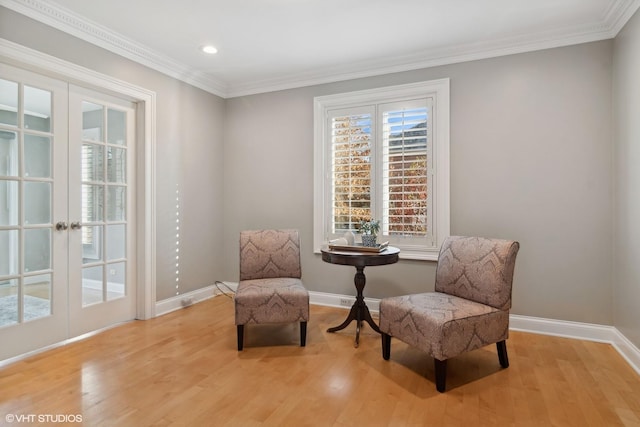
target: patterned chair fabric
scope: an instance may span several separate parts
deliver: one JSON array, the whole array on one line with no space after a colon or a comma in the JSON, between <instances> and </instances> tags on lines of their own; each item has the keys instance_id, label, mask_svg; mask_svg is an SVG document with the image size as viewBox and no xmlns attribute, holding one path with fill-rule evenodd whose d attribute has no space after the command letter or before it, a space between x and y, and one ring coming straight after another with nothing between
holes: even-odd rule
<instances>
[{"instance_id":1,"label":"patterned chair fabric","mask_svg":"<svg viewBox=\"0 0 640 427\"><path fill-rule=\"evenodd\" d=\"M494 343L498 343L500 362L504 367L509 366L504 341L508 338L509 316L514 268L519 246L518 242L494 239L455 236L447 238L441 248L436 273L435 292L408 295L381 299L379 319L383 343L383 357L388 360L390 349L390 338L395 337L425 352L437 361L445 361L460 354ZM436 380L439 391L444 391L444 377L438 379L438 369L445 369L436 362Z\"/></svg>"},{"instance_id":2,"label":"patterned chair fabric","mask_svg":"<svg viewBox=\"0 0 640 427\"><path fill-rule=\"evenodd\" d=\"M259 230L255 231L241 231L240 236L240 279L234 300L235 308L235 322L238 334L238 350L242 350L244 325L249 324L300 322L301 347L306 345L306 324L309 318L309 295L301 280L300 249L298 232L294 230Z\"/></svg>"},{"instance_id":3,"label":"patterned chair fabric","mask_svg":"<svg viewBox=\"0 0 640 427\"><path fill-rule=\"evenodd\" d=\"M509 310L511 306L512 281L515 265L515 260L519 247L517 242L494 239L479 238L451 237L444 242L439 255L436 276L435 291L453 295L493 307L500 310Z\"/></svg>"},{"instance_id":4,"label":"patterned chair fabric","mask_svg":"<svg viewBox=\"0 0 640 427\"><path fill-rule=\"evenodd\" d=\"M297 230L259 230L257 231L241 231L240 236L240 280L261 279L287 277L301 279L300 253L299 238Z\"/></svg>"}]
</instances>

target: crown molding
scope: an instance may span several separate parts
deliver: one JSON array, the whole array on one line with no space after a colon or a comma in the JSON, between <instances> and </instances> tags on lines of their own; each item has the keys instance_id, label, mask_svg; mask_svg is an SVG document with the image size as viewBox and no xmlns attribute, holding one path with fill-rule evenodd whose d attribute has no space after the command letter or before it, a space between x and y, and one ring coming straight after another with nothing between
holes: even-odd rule
<instances>
[{"instance_id":1,"label":"crown molding","mask_svg":"<svg viewBox=\"0 0 640 427\"><path fill-rule=\"evenodd\" d=\"M504 56L603 40L612 38L610 31L599 27L595 27L585 31L581 31L560 37L551 37L544 35L535 38L531 37L487 42L483 42L424 51L416 54L375 61L360 62L336 67L316 69L311 73L303 73L284 75L275 79L257 81L236 85L229 85L227 97L235 97L335 82L382 75L465 62Z\"/></svg>"},{"instance_id":2,"label":"crown molding","mask_svg":"<svg viewBox=\"0 0 640 427\"><path fill-rule=\"evenodd\" d=\"M181 64L166 56L121 35L107 28L56 4L40 0L0 0L0 5L83 40L167 75L224 98L228 86L201 72L195 71Z\"/></svg>"},{"instance_id":3,"label":"crown molding","mask_svg":"<svg viewBox=\"0 0 640 427\"><path fill-rule=\"evenodd\" d=\"M605 17L604 22L611 32L611 38L616 37L619 32L640 7L640 0L619 0L612 4Z\"/></svg>"},{"instance_id":4,"label":"crown molding","mask_svg":"<svg viewBox=\"0 0 640 427\"><path fill-rule=\"evenodd\" d=\"M440 48L406 56L359 62L337 67L317 68L310 72L283 75L275 79L250 81L240 84L230 85L202 72L194 70L94 22L47 0L0 0L0 4L19 13L146 66L223 98L229 98L374 76L503 56L614 38L627 22L640 7L640 0L615 0L605 14L602 21L585 26L523 36Z\"/></svg>"},{"instance_id":5,"label":"crown molding","mask_svg":"<svg viewBox=\"0 0 640 427\"><path fill-rule=\"evenodd\" d=\"M604 20L593 24L502 39L451 46L423 51L415 54L373 61L354 63L337 67L316 69L311 73L303 73L284 75L274 79L250 82L243 84L229 86L227 97L235 97L315 85L401 72L510 55L604 40L614 38L627 22L640 7L640 0L618 0L606 11Z\"/></svg>"}]
</instances>

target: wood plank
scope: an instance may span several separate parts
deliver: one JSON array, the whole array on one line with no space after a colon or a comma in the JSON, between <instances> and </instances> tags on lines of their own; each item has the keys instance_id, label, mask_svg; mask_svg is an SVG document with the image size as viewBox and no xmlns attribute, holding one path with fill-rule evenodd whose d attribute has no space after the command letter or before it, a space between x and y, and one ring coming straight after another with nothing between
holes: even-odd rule
<instances>
[{"instance_id":1,"label":"wood plank","mask_svg":"<svg viewBox=\"0 0 640 427\"><path fill-rule=\"evenodd\" d=\"M640 377L610 345L513 331L507 343L511 367L501 370L494 345L452 359L448 366L447 393L435 391L433 362L422 353L397 340L392 340L391 360L382 359L380 336L365 325L361 331L360 348L353 348L354 324L335 334L325 330L345 317L345 309L312 306L306 348L299 347L297 325L248 325L245 329L245 351L237 352L232 300L220 296L155 319L130 322L81 341L48 351L0 369L0 425L6 414L81 414L85 425L156 426L200 425L227 426L345 426L362 425L391 426L418 425L617 426L640 425Z\"/></svg>"}]
</instances>

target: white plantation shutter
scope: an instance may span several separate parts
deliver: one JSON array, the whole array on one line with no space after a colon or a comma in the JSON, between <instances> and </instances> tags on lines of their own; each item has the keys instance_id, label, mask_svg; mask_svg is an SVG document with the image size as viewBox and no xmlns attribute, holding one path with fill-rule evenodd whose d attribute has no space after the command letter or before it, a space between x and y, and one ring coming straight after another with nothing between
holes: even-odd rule
<instances>
[{"instance_id":1,"label":"white plantation shutter","mask_svg":"<svg viewBox=\"0 0 640 427\"><path fill-rule=\"evenodd\" d=\"M372 179L372 167L373 109L365 109L361 111L332 111L329 118L331 141L330 145L331 149L331 217L332 233L340 234L347 230L355 231L360 220L369 219L372 215L371 183Z\"/></svg>"},{"instance_id":2,"label":"white plantation shutter","mask_svg":"<svg viewBox=\"0 0 640 427\"><path fill-rule=\"evenodd\" d=\"M401 258L437 260L440 246L450 232L449 177L449 79L431 81L318 97L314 98L314 250L318 251L327 241L343 236L346 230L357 231L360 220L378 219L381 225L378 240L399 247Z\"/></svg>"},{"instance_id":3,"label":"white plantation shutter","mask_svg":"<svg viewBox=\"0 0 640 427\"><path fill-rule=\"evenodd\" d=\"M357 231L359 221L372 219L381 220L381 238L395 244L432 244L432 225L431 204L429 197L432 179L429 180L431 160L431 131L430 110L432 102L431 98L426 98L360 107L328 111L328 133L330 137L330 157L331 192L328 203L331 207L331 235L338 238L347 230Z\"/></svg>"},{"instance_id":4,"label":"white plantation shutter","mask_svg":"<svg viewBox=\"0 0 640 427\"><path fill-rule=\"evenodd\" d=\"M388 236L394 241L393 237L420 237L432 242L432 218L430 197L433 179L430 179L432 166L431 119L431 98L421 100L379 105L379 119L382 129L381 133L382 205L381 214L383 235Z\"/></svg>"}]
</instances>

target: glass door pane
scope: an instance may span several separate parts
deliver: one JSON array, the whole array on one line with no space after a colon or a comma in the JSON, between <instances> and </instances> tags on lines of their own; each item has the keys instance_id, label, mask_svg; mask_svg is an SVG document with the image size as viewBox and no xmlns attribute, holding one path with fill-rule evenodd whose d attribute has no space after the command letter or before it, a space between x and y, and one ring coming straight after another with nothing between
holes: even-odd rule
<instances>
[{"instance_id":1,"label":"glass door pane","mask_svg":"<svg viewBox=\"0 0 640 427\"><path fill-rule=\"evenodd\" d=\"M3 79L0 78L0 93L2 96L0 104L0 125L17 126L18 122L18 94L19 86L17 82Z\"/></svg>"},{"instance_id":2,"label":"glass door pane","mask_svg":"<svg viewBox=\"0 0 640 427\"><path fill-rule=\"evenodd\" d=\"M13 131L3 130L0 129L0 157L4 161L0 161L0 176L9 177L18 177L18 133ZM0 117L2 117L2 110L0 110Z\"/></svg>"},{"instance_id":3,"label":"glass door pane","mask_svg":"<svg viewBox=\"0 0 640 427\"><path fill-rule=\"evenodd\" d=\"M25 85L23 93L24 106L23 119L24 128L27 129L45 132L51 132L51 103L52 99L50 91L32 87Z\"/></svg>"},{"instance_id":4,"label":"glass door pane","mask_svg":"<svg viewBox=\"0 0 640 427\"><path fill-rule=\"evenodd\" d=\"M18 279L7 279L0 282L0 327L13 325L18 323L19 315L18 309L19 305L18 296L19 283ZM4 274L0 270L0 275Z\"/></svg>"},{"instance_id":5,"label":"glass door pane","mask_svg":"<svg viewBox=\"0 0 640 427\"><path fill-rule=\"evenodd\" d=\"M24 148L25 164L25 176L35 178L50 178L52 169L51 152L52 145L50 137L35 135L25 134Z\"/></svg>"},{"instance_id":6,"label":"glass door pane","mask_svg":"<svg viewBox=\"0 0 640 427\"><path fill-rule=\"evenodd\" d=\"M0 179L0 226L14 226L18 225L18 210L19 206L18 199L18 180Z\"/></svg>"},{"instance_id":7,"label":"glass door pane","mask_svg":"<svg viewBox=\"0 0 640 427\"><path fill-rule=\"evenodd\" d=\"M104 288L103 284L104 280L103 276L103 265L94 266L84 267L82 270L82 305L85 306L103 302L104 300Z\"/></svg>"},{"instance_id":8,"label":"glass door pane","mask_svg":"<svg viewBox=\"0 0 640 427\"><path fill-rule=\"evenodd\" d=\"M52 277L51 273L25 277L24 288L23 309L25 321L32 320L51 314L51 303Z\"/></svg>"}]
</instances>

